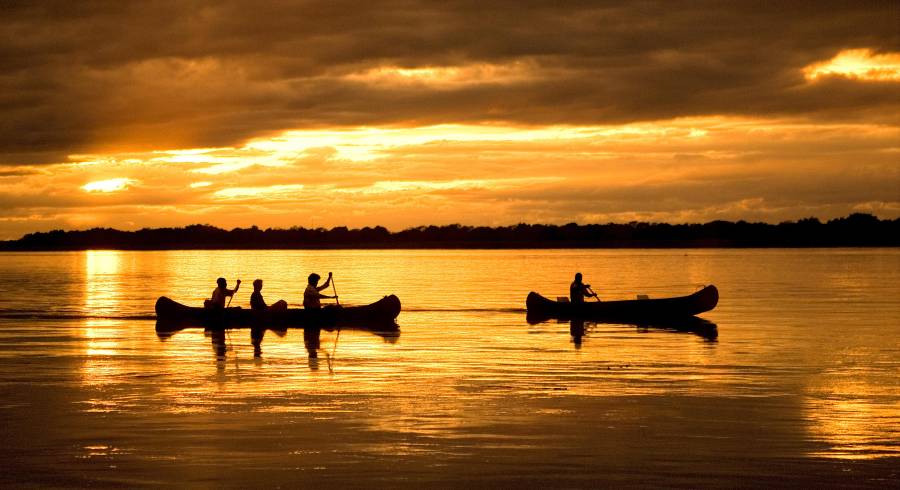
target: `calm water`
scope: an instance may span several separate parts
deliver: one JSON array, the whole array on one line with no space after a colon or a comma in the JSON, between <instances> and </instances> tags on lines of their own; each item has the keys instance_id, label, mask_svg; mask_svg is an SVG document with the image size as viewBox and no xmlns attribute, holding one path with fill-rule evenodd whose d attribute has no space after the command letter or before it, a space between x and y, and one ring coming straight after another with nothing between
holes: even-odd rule
<instances>
[{"instance_id":1,"label":"calm water","mask_svg":"<svg viewBox=\"0 0 900 490\"><path fill-rule=\"evenodd\" d=\"M700 486L797 485L886 487L900 485L900 249L867 250L361 251L92 252L0 254L0 413L3 437L0 480L2 486L300 486L411 487L434 486ZM256 358L248 330L233 330L220 340L193 328L162 339L154 331L153 304L160 294L198 305L209 295L218 276L247 281L232 303L247 306L252 278L264 278L266 299L299 302L307 273L334 271L342 303L368 303L393 292L403 300L399 336L357 330L323 331L317 342L305 342L302 330L266 334ZM571 337L569 323L527 324L523 303L528 290L562 296L576 270L606 299L690 294L702 284L715 283L722 294L718 308L702 316L717 325L717 336L616 324L589 324L581 340Z\"/></svg>"}]
</instances>

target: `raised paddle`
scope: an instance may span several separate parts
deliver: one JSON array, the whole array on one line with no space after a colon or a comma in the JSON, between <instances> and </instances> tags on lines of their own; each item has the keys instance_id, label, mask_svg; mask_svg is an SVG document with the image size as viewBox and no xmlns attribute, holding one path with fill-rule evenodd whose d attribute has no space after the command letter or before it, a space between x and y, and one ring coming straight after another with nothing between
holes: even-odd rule
<instances>
[{"instance_id":1,"label":"raised paddle","mask_svg":"<svg viewBox=\"0 0 900 490\"><path fill-rule=\"evenodd\" d=\"M338 305L340 304L338 298L336 291L335 280L334 282L333 276L331 272L329 272L329 276L331 280L331 284L333 288L333 292L335 297L336 303Z\"/></svg>"},{"instance_id":2,"label":"raised paddle","mask_svg":"<svg viewBox=\"0 0 900 490\"><path fill-rule=\"evenodd\" d=\"M229 295L229 299L227 303L226 308L230 307L230 304L233 298L234 294L233 293L230 297ZM239 288L241 281L238 279L236 282L236 287L234 292L236 293Z\"/></svg>"}]
</instances>

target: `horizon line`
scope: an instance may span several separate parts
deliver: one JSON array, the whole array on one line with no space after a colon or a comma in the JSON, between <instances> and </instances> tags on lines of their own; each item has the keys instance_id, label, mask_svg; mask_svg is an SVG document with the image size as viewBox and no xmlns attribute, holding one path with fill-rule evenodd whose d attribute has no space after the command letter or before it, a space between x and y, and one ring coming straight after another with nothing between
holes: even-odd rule
<instances>
[{"instance_id":1,"label":"horizon line","mask_svg":"<svg viewBox=\"0 0 900 490\"><path fill-rule=\"evenodd\" d=\"M485 228L495 230L513 228L520 226L563 227L574 225L579 227L598 226L631 226L636 225L665 226L694 226L718 223L778 226L805 222L823 224L849 219L853 217L870 218L883 222L900 222L900 217L892 218L881 218L871 213L855 212L845 216L824 220L814 216L810 216L793 220L786 220L778 222L716 219L703 222L674 222L656 221L600 222L588 223L568 222L563 224L549 223L529 223L524 221L505 225L488 225L453 223L441 224L425 224L406 227L398 230L393 230L382 225L370 225L352 228L346 225L339 225L328 228L319 226L309 227L298 225L287 227L269 227L263 228L255 224L248 227L225 228L207 223L195 223L179 226L144 227L132 229L123 229L102 226L68 229L56 228L46 231L35 231L26 233L18 238L0 240L0 243L19 241L29 236L54 233L80 233L92 231L109 231L123 233L135 233L143 231L174 230L203 227L228 232L248 230L271 231L288 231L295 230L318 231L331 231L340 230L355 231L383 229L391 234L426 228Z\"/></svg>"}]
</instances>

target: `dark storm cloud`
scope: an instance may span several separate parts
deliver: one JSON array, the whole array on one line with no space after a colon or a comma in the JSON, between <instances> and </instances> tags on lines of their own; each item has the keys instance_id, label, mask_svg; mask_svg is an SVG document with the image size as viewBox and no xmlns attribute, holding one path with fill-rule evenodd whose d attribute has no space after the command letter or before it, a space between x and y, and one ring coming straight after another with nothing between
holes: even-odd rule
<instances>
[{"instance_id":1,"label":"dark storm cloud","mask_svg":"<svg viewBox=\"0 0 900 490\"><path fill-rule=\"evenodd\" d=\"M501 121L512 124L604 124L710 114L779 115L846 120L855 118L896 123L900 108L898 83L827 80L812 85L803 80L802 67L831 58L842 49L864 47L889 53L900 50L899 8L896 2L430 2L199 2L8 2L0 3L0 162L12 165L63 160L67 154L90 151L236 145L247 138L290 128ZM527 76L445 86L382 83L344 77L380 66L408 68L486 64L502 66L527 61Z\"/></svg>"}]
</instances>

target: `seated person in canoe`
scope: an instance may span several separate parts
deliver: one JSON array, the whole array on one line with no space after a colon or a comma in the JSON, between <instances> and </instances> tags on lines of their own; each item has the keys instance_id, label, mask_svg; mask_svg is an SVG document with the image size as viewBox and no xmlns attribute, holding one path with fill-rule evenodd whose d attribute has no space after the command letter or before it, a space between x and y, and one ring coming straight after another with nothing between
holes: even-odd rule
<instances>
[{"instance_id":1,"label":"seated person in canoe","mask_svg":"<svg viewBox=\"0 0 900 490\"><path fill-rule=\"evenodd\" d=\"M238 278L235 289L231 290L227 289L227 280L221 277L217 279L217 288L213 291L210 299L204 301L204 308L224 309L226 306L226 297L232 297L238 290L241 282Z\"/></svg>"},{"instance_id":2,"label":"seated person in canoe","mask_svg":"<svg viewBox=\"0 0 900 490\"><path fill-rule=\"evenodd\" d=\"M288 305L285 300L280 300L272 304L271 306L267 305L261 293L261 290L263 286L263 282L261 279L257 279L252 282L254 290L250 298L251 309L255 311L264 311L268 310L277 311L281 311L286 310Z\"/></svg>"},{"instance_id":3,"label":"seated person in canoe","mask_svg":"<svg viewBox=\"0 0 900 490\"><path fill-rule=\"evenodd\" d=\"M310 274L308 278L308 284L304 292L303 306L307 309L317 309L321 308L320 299L338 299L338 295L330 296L319 293L331 284L332 278L332 273L329 272L327 281L321 286L317 286L320 276L315 273Z\"/></svg>"},{"instance_id":4,"label":"seated person in canoe","mask_svg":"<svg viewBox=\"0 0 900 490\"><path fill-rule=\"evenodd\" d=\"M595 297L599 302L599 297L591 289L589 284L584 284L582 281L582 273L576 273L573 281L570 286L570 303L580 304L584 303L584 298Z\"/></svg>"}]
</instances>

